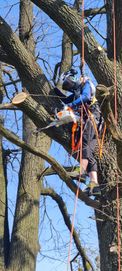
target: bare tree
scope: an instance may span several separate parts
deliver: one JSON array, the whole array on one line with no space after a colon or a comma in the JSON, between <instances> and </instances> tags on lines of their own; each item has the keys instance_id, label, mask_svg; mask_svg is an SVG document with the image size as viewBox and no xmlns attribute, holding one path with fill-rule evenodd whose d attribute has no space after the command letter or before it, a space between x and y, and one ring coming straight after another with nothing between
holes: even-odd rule
<instances>
[{"instance_id":1,"label":"bare tree","mask_svg":"<svg viewBox=\"0 0 122 271\"><path fill-rule=\"evenodd\" d=\"M80 190L79 198L89 205L95 208L101 260L101 271L105 270L114 271L118 270L118 246L117 233L118 229L117 216L117 204L116 191L117 177L119 182L119 187L120 205L121 203L121 174L122 166L121 159L122 143L121 120L122 116L121 109L121 91L122 87L121 64L121 41L122 29L121 16L122 4L120 0L116 0L115 7L116 29L120 29L116 32L117 84L117 111L118 119L117 124L114 115L114 69L113 36L113 8L112 1L108 1L99 9L85 10L85 16L91 16L86 21L84 31L85 59L95 78L98 83L98 97L102 104L102 110L107 126L106 140L103 147L104 153L101 161L98 156L99 174L99 184L104 186L101 198L97 201L87 198ZM0 127L1 134L13 142L34 154L48 161L59 176L75 194L78 187L67 171L53 159L49 157L39 149L40 140L41 134L37 141L35 135L32 136L32 130L47 125L52 119L52 115L56 107L61 105L59 99L54 97L53 88L37 62L33 52L33 44L30 49L29 42L33 42L32 38L32 22L31 11L26 13L27 9L26 5L31 6L31 2L38 6L43 11L64 31L70 40L76 47L79 53L81 50L81 35L82 27L80 5L78 10L71 6L60 0L32 0L34 1L21 1L21 9L24 5L23 16L21 11L20 26L20 39L12 30L12 29L2 17L0 17L0 60L14 66L24 87L28 94L17 95L13 101L13 105L19 108L32 120L34 124L26 117L24 121L26 134L24 137L25 143L20 141L16 136L4 129L2 125ZM39 197L41 192L37 179L38 169L37 164L38 158L32 159L33 155L27 154L23 149L22 161L22 165L15 218L13 230L12 239L10 246L9 260L5 268L4 259L4 253L5 247L1 240L1 269L5 270L34 270L37 252L38 210ZM91 17L104 12L106 13L107 25L107 39L106 50L96 39L91 30ZM46 130L46 136L55 140L65 148L69 152L71 152L71 146L70 142L71 134L69 127L65 127ZM6 207L2 209L1 223L2 227L5 222ZM72 45L69 50L70 56L67 67L72 64ZM33 234L28 238L28 228L32 227ZM5 193L2 188L2 200L5 204ZM5 230L1 230L1 239L3 241ZM5 188L5 181L2 174L2 183ZM33 220L36 216L37 220L33 228ZM63 66L64 62L62 57L61 69L65 69ZM30 145L32 145L38 148L33 150ZM121 222L122 213L120 209L120 224ZM41 169L43 168L42 160L40 161ZM32 184L29 180L33 178ZM32 236L36 237L36 242ZM31 97L32 93L36 96ZM45 152L49 150L47 147ZM27 230L23 227L23 223Z\"/></svg>"}]
</instances>

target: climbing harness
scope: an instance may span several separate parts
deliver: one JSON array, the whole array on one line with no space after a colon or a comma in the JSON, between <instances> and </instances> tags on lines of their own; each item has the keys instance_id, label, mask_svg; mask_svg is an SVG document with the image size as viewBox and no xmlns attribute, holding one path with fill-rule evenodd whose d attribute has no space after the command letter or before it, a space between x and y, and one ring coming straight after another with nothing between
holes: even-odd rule
<instances>
[{"instance_id":1,"label":"climbing harness","mask_svg":"<svg viewBox=\"0 0 122 271\"><path fill-rule=\"evenodd\" d=\"M100 159L102 158L103 148L104 141L106 129L106 123L104 122L102 117L101 116L101 120L98 121L98 125L95 119L94 115L90 110L91 105L90 103L89 109L82 105L84 110L85 110L85 114L87 114L87 117L86 124L83 119L82 117L83 132L84 130L88 120L90 119L94 128L98 144L99 151L99 155ZM73 123L72 128L72 153L78 151L80 147L81 143L81 135L79 135L80 133L80 123L79 121L75 123ZM92 102L92 106L97 101L95 97L94 102ZM85 124L84 126L84 122Z\"/></svg>"}]
</instances>

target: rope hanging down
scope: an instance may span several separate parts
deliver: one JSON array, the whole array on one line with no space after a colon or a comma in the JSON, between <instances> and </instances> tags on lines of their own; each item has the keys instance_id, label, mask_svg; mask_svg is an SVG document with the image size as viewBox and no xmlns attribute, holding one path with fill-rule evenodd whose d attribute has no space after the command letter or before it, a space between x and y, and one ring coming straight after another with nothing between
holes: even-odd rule
<instances>
[{"instance_id":1,"label":"rope hanging down","mask_svg":"<svg viewBox=\"0 0 122 271\"><path fill-rule=\"evenodd\" d=\"M80 128L81 126L80 130L81 128L80 135L81 133L80 140L80 170L79 179L77 181L77 189L75 197L74 209L73 213L72 224L70 235L70 240L68 254L67 270L68 271L68 268L70 264L70 258L71 252L72 240L74 228L75 216L76 215L77 203L79 194L80 184L80 178L82 174L82 131L83 123L82 125L83 115L83 109L81 106L81 113Z\"/></svg>"},{"instance_id":2,"label":"rope hanging down","mask_svg":"<svg viewBox=\"0 0 122 271\"><path fill-rule=\"evenodd\" d=\"M83 126L82 122L83 118L83 109L81 106L81 119L80 123L81 127L80 134L80 142L79 140L80 144L80 169L79 180L77 182L77 190L75 198L74 208L72 222L72 226L70 234L70 241L68 254L67 271L68 271L68 270L70 263L71 248L72 244L72 240L74 228L74 226L76 211L78 198L80 186L80 178L82 174L82 132ZM82 39L81 43L82 41L81 48L82 46L81 59L81 69L83 76L84 74L84 67L85 63L84 58L84 0L82 0ZM78 127L74 126L72 129L72 142L74 142L74 135L75 129ZM75 150L75 145L73 145L72 146Z\"/></svg>"},{"instance_id":3,"label":"rope hanging down","mask_svg":"<svg viewBox=\"0 0 122 271\"><path fill-rule=\"evenodd\" d=\"M115 119L117 123L117 85L116 66L116 38L115 19L115 5L114 0L113 0L112 4L113 20L113 36L114 54L114 96L115 98L114 103L115 109L114 107L115 113ZM120 228L120 209L119 190L119 186L118 175L117 177L117 229L118 247L118 271L121 271L120 260L121 245ZM84 0L82 0L82 44L81 63L81 69L83 76L84 74L84 67L85 63L84 58ZM70 263L70 258L72 239L74 227L74 224L76 209L79 191L79 181L75 201L75 203L73 215L72 226L70 236L70 242L68 254L68 267ZM81 145L80 154L80 174L82 174L82 144L81 140L82 136L82 117L81 120L81 136L80 141ZM99 141L100 157L101 158L102 153L102 149L104 138L106 127L106 125L104 129L101 145ZM74 126L72 132L73 140L74 142L74 134L73 134L76 128L76 126ZM73 146L74 148L75 151L75 146ZM81 116L83 114L82 112ZM95 129L95 124L94 127ZM68 268L67 269L68 271Z\"/></svg>"}]
</instances>

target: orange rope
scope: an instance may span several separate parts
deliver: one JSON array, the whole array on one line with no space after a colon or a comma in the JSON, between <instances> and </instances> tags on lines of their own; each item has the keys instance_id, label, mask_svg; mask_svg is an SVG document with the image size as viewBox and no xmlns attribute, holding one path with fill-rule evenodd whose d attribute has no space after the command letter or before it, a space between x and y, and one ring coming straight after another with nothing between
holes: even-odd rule
<instances>
[{"instance_id":1,"label":"orange rope","mask_svg":"<svg viewBox=\"0 0 122 271\"><path fill-rule=\"evenodd\" d=\"M76 213L77 204L79 192L80 185L80 181L78 179L77 184L77 190L75 198L75 201L73 214L72 223L70 235L70 241L68 253L68 258L67 267L67 271L68 271L68 269L70 262L71 249L72 245L72 240L74 228L75 217Z\"/></svg>"},{"instance_id":2,"label":"orange rope","mask_svg":"<svg viewBox=\"0 0 122 271\"><path fill-rule=\"evenodd\" d=\"M79 143L80 141L80 174L79 179L77 183L77 190L75 199L74 210L73 214L72 225L70 235L70 243L69 247L68 256L67 271L68 271L68 269L70 262L71 247L72 243L72 239L74 227L74 223L76 211L77 204L79 192L80 184L80 177L82 173L82 130L83 126L82 128L83 123L82 125L83 113L83 109L81 106L81 137ZM82 0L82 45L81 60L81 64L83 75L84 73L84 67L85 63L84 56L84 0ZM72 141L73 139L72 143L74 140L74 134L72 136ZM74 125L73 129L77 128ZM72 132L74 133L74 131ZM74 145L73 146L74 148Z\"/></svg>"},{"instance_id":3,"label":"orange rope","mask_svg":"<svg viewBox=\"0 0 122 271\"><path fill-rule=\"evenodd\" d=\"M80 173L79 180L80 180L80 176L81 176L83 171L82 164L82 142L83 144L82 140L83 128L83 107L81 107L81 125L80 138ZM80 181L78 182L80 183Z\"/></svg>"},{"instance_id":4,"label":"orange rope","mask_svg":"<svg viewBox=\"0 0 122 271\"><path fill-rule=\"evenodd\" d=\"M113 38L114 54L114 99L115 111L115 115L116 125L117 123L117 117L118 119L117 112L117 71L116 66L117 68L116 53L116 29L115 12L115 4L114 0L113 0L112 4L113 20ZM117 232L118 248L118 271L121 271L121 236L120 219L120 206L119 189L119 182L118 173L117 175L117 184L116 182L117 190Z\"/></svg>"},{"instance_id":5,"label":"orange rope","mask_svg":"<svg viewBox=\"0 0 122 271\"><path fill-rule=\"evenodd\" d=\"M80 142L79 140L80 144L80 171L79 178L77 182L77 189L75 199L74 208L72 222L71 230L70 235L70 241L68 253L67 271L68 271L68 269L70 262L71 248L72 244L72 240L74 228L75 217L76 213L77 204L79 192L80 186L80 178L82 174L82 134L83 126L82 122L83 116L83 109L81 106L81 131Z\"/></svg>"}]
</instances>

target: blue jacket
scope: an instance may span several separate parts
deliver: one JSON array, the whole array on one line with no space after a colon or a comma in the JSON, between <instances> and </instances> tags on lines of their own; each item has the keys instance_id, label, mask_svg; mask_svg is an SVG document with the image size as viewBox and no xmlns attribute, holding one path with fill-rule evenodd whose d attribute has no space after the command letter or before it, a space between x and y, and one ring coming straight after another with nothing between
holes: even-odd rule
<instances>
[{"instance_id":1,"label":"blue jacket","mask_svg":"<svg viewBox=\"0 0 122 271\"><path fill-rule=\"evenodd\" d=\"M66 104L70 104L71 107L75 107L79 106L83 103L86 104L90 104L90 103L95 95L95 93L93 93L92 87L90 81L91 80L86 80L85 84L83 86L80 84L77 89L72 91L73 93L69 96L68 97L65 95L57 88L54 89L56 94L61 98L62 102L64 102ZM95 87L94 88L95 90Z\"/></svg>"}]
</instances>

